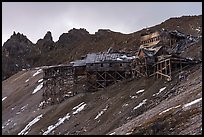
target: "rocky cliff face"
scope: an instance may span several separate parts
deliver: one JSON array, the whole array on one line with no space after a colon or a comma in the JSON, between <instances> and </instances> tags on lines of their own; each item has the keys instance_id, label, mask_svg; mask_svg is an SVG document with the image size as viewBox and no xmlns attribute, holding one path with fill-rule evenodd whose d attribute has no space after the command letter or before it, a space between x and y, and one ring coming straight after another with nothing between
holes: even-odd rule
<instances>
[{"instance_id":1,"label":"rocky cliff face","mask_svg":"<svg viewBox=\"0 0 204 137\"><path fill-rule=\"evenodd\" d=\"M34 46L34 45L25 35L18 33L16 35L15 31L12 36L5 42L2 48L2 72L2 79L5 79L10 76L23 69L23 68L27 68L32 66L28 60L27 59L30 54L32 54Z\"/></svg>"},{"instance_id":2,"label":"rocky cliff face","mask_svg":"<svg viewBox=\"0 0 204 137\"><path fill-rule=\"evenodd\" d=\"M139 39L141 34L147 30L145 29L129 34L123 34L118 32L114 32L108 29L100 29L94 34L90 34L85 28L77 29L73 28L66 33L64 33L60 36L58 41L55 42L53 41L51 32L49 31L45 34L44 38L38 40L36 44L34 44L22 34L18 33L14 33L9 40L4 43L2 50L2 57L3 67L2 65L3 72L2 79L4 80L17 72L23 68L33 67L47 65L52 65L59 64L71 61L77 59L86 54L92 52L97 52L104 51L111 47L118 50L133 52L137 51L140 43ZM158 25L148 28L148 29L153 31L158 30L164 28L168 30L176 30L186 33L184 34L192 35L196 37L202 37L202 15L198 16L185 16L178 18L171 18L165 21ZM200 46L198 50L199 50L195 57L201 57L202 46ZM195 50L194 48L190 48L188 54L191 54L190 50ZM195 55L196 51L193 52ZM201 45L203 43L200 41Z\"/></svg>"},{"instance_id":3,"label":"rocky cliff face","mask_svg":"<svg viewBox=\"0 0 204 137\"><path fill-rule=\"evenodd\" d=\"M3 52L7 53L7 56L12 57L25 56L25 54L29 54L30 53L33 46L33 44L25 35L18 33L16 35L15 31L12 36L4 43L3 48Z\"/></svg>"},{"instance_id":4,"label":"rocky cliff face","mask_svg":"<svg viewBox=\"0 0 204 137\"><path fill-rule=\"evenodd\" d=\"M36 44L36 47L39 49L40 53L45 54L45 53L50 51L53 50L55 45L53 44L55 44L53 40L52 35L50 31L48 31L45 35L43 39L39 39Z\"/></svg>"},{"instance_id":5,"label":"rocky cliff face","mask_svg":"<svg viewBox=\"0 0 204 137\"><path fill-rule=\"evenodd\" d=\"M89 36L90 38L90 36L89 32L84 29L80 28L82 29L76 29L74 28L70 30L69 29L68 33L63 33L59 38L59 39L57 43L61 46L71 46L71 45L80 41L82 41L88 38Z\"/></svg>"}]
</instances>

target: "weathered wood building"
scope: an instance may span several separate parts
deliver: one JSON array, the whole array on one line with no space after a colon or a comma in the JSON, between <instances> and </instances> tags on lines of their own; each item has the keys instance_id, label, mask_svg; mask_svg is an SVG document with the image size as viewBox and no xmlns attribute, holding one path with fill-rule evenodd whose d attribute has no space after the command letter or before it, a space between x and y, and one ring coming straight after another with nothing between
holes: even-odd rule
<instances>
[{"instance_id":1,"label":"weathered wood building","mask_svg":"<svg viewBox=\"0 0 204 137\"><path fill-rule=\"evenodd\" d=\"M46 101L46 104L56 104L61 102L66 98L72 96L74 96L76 93L75 89L74 91L75 86L76 78L75 74L74 69L72 66L66 65L63 65L59 66L54 66L47 68L43 69L44 75L43 80L44 88L45 86L43 93L43 101Z\"/></svg>"},{"instance_id":2,"label":"weathered wood building","mask_svg":"<svg viewBox=\"0 0 204 137\"><path fill-rule=\"evenodd\" d=\"M160 30L154 32L148 31L142 34L141 35L140 44L140 48L149 48L157 45L158 46L163 46L164 48L168 47L166 48L171 48L171 49L175 48L177 43L182 40L186 39L186 36L182 33L176 30L172 31L168 31L164 29Z\"/></svg>"},{"instance_id":3,"label":"weathered wood building","mask_svg":"<svg viewBox=\"0 0 204 137\"><path fill-rule=\"evenodd\" d=\"M126 55L122 55L119 53L114 53L110 54L106 53L99 54L101 53L96 54L94 53L92 54L88 54L86 60L86 74L87 78L86 89L88 91L94 91L99 89L100 88L104 88L119 81L126 79L131 77L131 62L134 58L134 56L129 57Z\"/></svg>"},{"instance_id":4,"label":"weathered wood building","mask_svg":"<svg viewBox=\"0 0 204 137\"><path fill-rule=\"evenodd\" d=\"M187 66L192 64L197 63L197 61L190 59L185 58L178 56L178 54L188 39L185 35L177 31L172 31L160 30L162 31L151 32L147 31L147 33L141 35L141 41L139 49L135 56L125 53L115 51L109 49L108 52L90 53L85 56L80 60L76 60L69 63L71 64L54 66L44 69L44 85L43 100L49 104L54 104L62 102L63 100L76 94L81 90L86 91L96 91L99 89L104 88L111 85L123 80L131 78L140 77L149 77L153 76L158 79L159 78L164 78L168 81L172 79L172 74L177 71Z\"/></svg>"},{"instance_id":5,"label":"weathered wood building","mask_svg":"<svg viewBox=\"0 0 204 137\"><path fill-rule=\"evenodd\" d=\"M171 80L172 72L173 71L180 68L180 69L188 64L194 63L196 62L195 60L191 60L178 56L178 55L181 51L181 47L185 45L189 38L182 33L175 30L176 31L167 31L163 29L161 31L157 31L153 32L148 31L145 33L141 35L140 44L140 45L135 61L133 62L135 67L132 69L134 70L136 75L139 76L151 76L156 75L156 78L160 78L164 77L168 80Z\"/></svg>"},{"instance_id":6,"label":"weathered wood building","mask_svg":"<svg viewBox=\"0 0 204 137\"><path fill-rule=\"evenodd\" d=\"M43 69L44 73L44 85L43 100L48 104L54 104L62 102L65 98L71 97L78 93L78 88L84 88L84 91L95 91L101 88L104 88L119 81L126 79L131 77L131 63L135 56L129 56L125 54L117 53L90 53L92 54L87 54L85 58L81 60L76 60L69 63L71 64L54 66Z\"/></svg>"}]
</instances>

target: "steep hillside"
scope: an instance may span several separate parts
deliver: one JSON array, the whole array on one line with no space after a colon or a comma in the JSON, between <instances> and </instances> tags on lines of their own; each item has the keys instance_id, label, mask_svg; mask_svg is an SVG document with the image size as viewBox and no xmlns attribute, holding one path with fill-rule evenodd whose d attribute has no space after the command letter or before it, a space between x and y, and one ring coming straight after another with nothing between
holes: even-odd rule
<instances>
[{"instance_id":1,"label":"steep hillside","mask_svg":"<svg viewBox=\"0 0 204 137\"><path fill-rule=\"evenodd\" d=\"M78 134L149 134L201 134L202 130L202 74L202 64L197 65L189 68L173 76L174 81L168 82L161 80L155 80L154 78L146 79L148 78L134 79L120 82L103 90L100 90L96 92L83 92L74 96L59 104L50 106L41 110L42 101L41 103L43 89L42 85L42 72L40 68L28 70L23 70L4 81L2 87L2 134L65 134L69 135ZM182 74L186 75L185 79L179 79Z\"/></svg>"},{"instance_id":2,"label":"steep hillside","mask_svg":"<svg viewBox=\"0 0 204 137\"><path fill-rule=\"evenodd\" d=\"M78 59L82 56L88 53L95 52L105 51L110 47L120 50L125 51L134 52L138 50L140 35L148 29L153 30L151 31L158 30L164 28L168 30L178 30L186 34L191 35L202 38L202 15L199 16L183 16L179 18L171 18L158 25L148 28L129 34L123 34L118 32L114 32L110 30L106 30L100 29L94 34L90 34L84 29L74 29L70 30L66 33L62 34L57 42L53 42L51 32L49 31L45 34L44 38L38 40L36 44L32 44L23 34L13 34L10 39L5 42L2 49L2 61L4 65L2 67L3 71L2 76L2 81L14 74L20 70L24 68L30 68L45 65L52 65L59 64L72 61L73 60ZM199 47L201 48L197 48L199 53L195 57L201 56L202 46ZM16 55L13 57L13 52ZM30 52L24 52L24 50L28 51ZM17 51L16 53L12 51Z\"/></svg>"},{"instance_id":3,"label":"steep hillside","mask_svg":"<svg viewBox=\"0 0 204 137\"><path fill-rule=\"evenodd\" d=\"M111 47L124 51L134 52L138 50L140 36L146 29L130 34L124 34L107 30L100 30L94 34L90 34L84 29L73 29L66 33L62 34L57 42L53 42L51 32L47 32L44 37L35 44L31 42L22 34L13 34L10 39L6 42L2 48L3 77L2 86L2 134L5 135L43 135L52 134L56 135L60 134L71 135L112 135L116 134L123 135L182 135L202 135L202 62L185 68L177 72L173 72L172 81L166 81L163 79L157 79L150 77L133 78L119 82L113 85L95 92L87 92L78 87L76 95L67 99L61 103L42 108L43 102L43 73L42 69L48 65L54 65L71 61L79 58L87 53L100 51L104 51ZM185 16L180 18L172 18L158 25L148 28L153 31L159 29L165 28L169 30L177 29L184 32L195 36L194 42L184 46L185 47L181 54L183 57L194 58L202 60L202 24L201 20L202 16Z\"/></svg>"}]
</instances>

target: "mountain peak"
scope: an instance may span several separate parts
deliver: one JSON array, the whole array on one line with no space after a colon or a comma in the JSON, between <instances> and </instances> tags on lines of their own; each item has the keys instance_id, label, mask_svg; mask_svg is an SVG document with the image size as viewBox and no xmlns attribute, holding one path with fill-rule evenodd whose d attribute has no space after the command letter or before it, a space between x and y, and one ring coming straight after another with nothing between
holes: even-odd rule
<instances>
[{"instance_id":1,"label":"mountain peak","mask_svg":"<svg viewBox=\"0 0 204 137\"><path fill-rule=\"evenodd\" d=\"M68 31L69 34L89 34L89 32L84 28L82 28L78 29L74 28Z\"/></svg>"},{"instance_id":2,"label":"mountain peak","mask_svg":"<svg viewBox=\"0 0 204 137\"><path fill-rule=\"evenodd\" d=\"M25 36L22 32L22 34L18 32L17 35L15 31L13 31L13 35L11 35L10 39L16 39L22 41L27 41L27 39L26 34Z\"/></svg>"},{"instance_id":3,"label":"mountain peak","mask_svg":"<svg viewBox=\"0 0 204 137\"><path fill-rule=\"evenodd\" d=\"M43 39L51 41L53 41L52 35L53 34L49 31L48 30Z\"/></svg>"}]
</instances>

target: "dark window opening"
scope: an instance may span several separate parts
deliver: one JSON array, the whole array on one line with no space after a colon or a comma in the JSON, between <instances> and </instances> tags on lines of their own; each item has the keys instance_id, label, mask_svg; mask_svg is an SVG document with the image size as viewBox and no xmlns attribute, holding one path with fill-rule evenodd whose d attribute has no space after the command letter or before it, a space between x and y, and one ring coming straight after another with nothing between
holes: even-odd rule
<instances>
[{"instance_id":1,"label":"dark window opening","mask_svg":"<svg viewBox=\"0 0 204 137\"><path fill-rule=\"evenodd\" d=\"M103 67L103 64L101 62L101 67Z\"/></svg>"}]
</instances>

